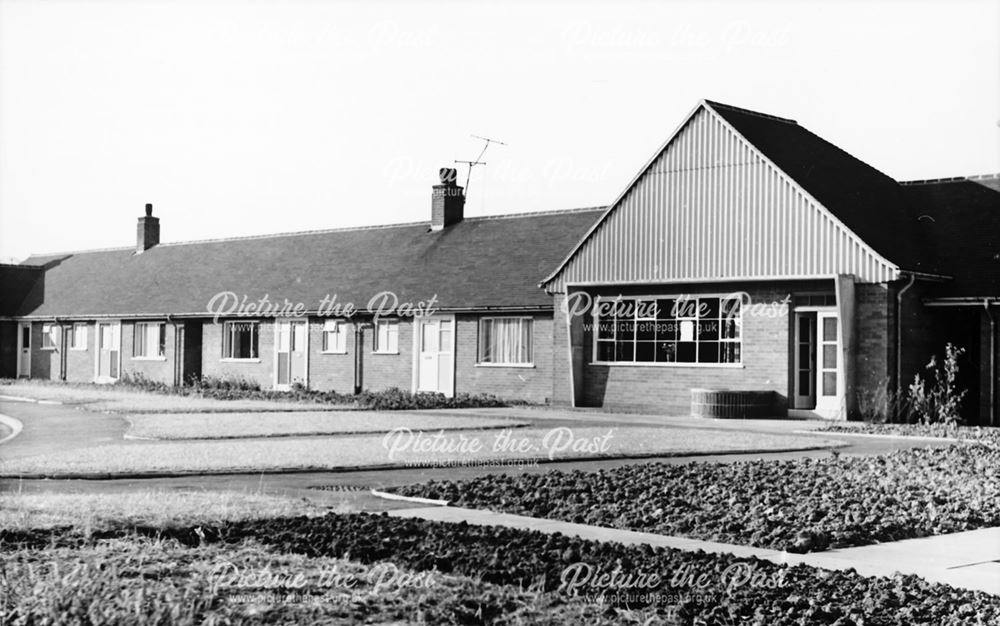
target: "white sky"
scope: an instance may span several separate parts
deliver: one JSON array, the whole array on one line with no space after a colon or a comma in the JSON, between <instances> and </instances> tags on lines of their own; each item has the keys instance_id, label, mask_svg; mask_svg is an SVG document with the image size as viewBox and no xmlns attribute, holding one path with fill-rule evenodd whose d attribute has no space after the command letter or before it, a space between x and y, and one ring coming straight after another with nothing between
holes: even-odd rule
<instances>
[{"instance_id":1,"label":"white sky","mask_svg":"<svg viewBox=\"0 0 1000 626\"><path fill-rule=\"evenodd\" d=\"M1000 2L934 2L507 2L105 1L0 0L0 261L20 260L29 253L134 245L135 223L146 202L153 202L165 242L430 219L430 190L439 167L475 157L483 145L469 134L491 136L509 144L491 147L473 176L466 216L601 205L611 202L699 99L709 98L794 119L895 178L906 179L1000 172Z\"/></svg>"}]
</instances>

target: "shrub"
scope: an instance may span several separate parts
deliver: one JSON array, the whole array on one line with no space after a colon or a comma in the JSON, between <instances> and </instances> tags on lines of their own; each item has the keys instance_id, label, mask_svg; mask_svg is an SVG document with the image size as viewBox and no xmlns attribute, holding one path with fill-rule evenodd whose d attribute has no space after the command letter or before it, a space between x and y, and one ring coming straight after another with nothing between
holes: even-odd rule
<instances>
[{"instance_id":1,"label":"shrub","mask_svg":"<svg viewBox=\"0 0 1000 626\"><path fill-rule=\"evenodd\" d=\"M937 356L933 355L925 368L933 379L933 385L928 389L927 383L918 372L909 388L909 404L912 411L919 419L921 423L927 424L942 423L948 425L956 425L962 422L959 411L967 390L957 388L956 380L959 367L958 360L965 350L948 343L945 349L945 358L941 366L937 362Z\"/></svg>"},{"instance_id":2,"label":"shrub","mask_svg":"<svg viewBox=\"0 0 1000 626\"><path fill-rule=\"evenodd\" d=\"M908 399L893 389L888 379L884 379L871 386L862 386L857 393L858 409L863 420L867 423L879 424L902 420L909 412Z\"/></svg>"}]
</instances>

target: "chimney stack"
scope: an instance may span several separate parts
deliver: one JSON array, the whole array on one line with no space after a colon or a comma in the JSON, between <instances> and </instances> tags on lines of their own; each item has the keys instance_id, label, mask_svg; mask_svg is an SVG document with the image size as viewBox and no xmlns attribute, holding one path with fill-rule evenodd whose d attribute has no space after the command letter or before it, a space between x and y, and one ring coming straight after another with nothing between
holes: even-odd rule
<instances>
[{"instance_id":1,"label":"chimney stack","mask_svg":"<svg viewBox=\"0 0 1000 626\"><path fill-rule=\"evenodd\" d=\"M160 239L160 234L159 219L152 216L152 204L148 203L145 206L145 216L138 218L137 231L137 240L136 253L140 254L158 244Z\"/></svg>"},{"instance_id":2,"label":"chimney stack","mask_svg":"<svg viewBox=\"0 0 1000 626\"><path fill-rule=\"evenodd\" d=\"M431 230L440 230L459 222L463 219L465 197L463 188L456 184L457 170L453 168L440 168L439 173L440 184L434 185L432 195L432 217Z\"/></svg>"}]
</instances>

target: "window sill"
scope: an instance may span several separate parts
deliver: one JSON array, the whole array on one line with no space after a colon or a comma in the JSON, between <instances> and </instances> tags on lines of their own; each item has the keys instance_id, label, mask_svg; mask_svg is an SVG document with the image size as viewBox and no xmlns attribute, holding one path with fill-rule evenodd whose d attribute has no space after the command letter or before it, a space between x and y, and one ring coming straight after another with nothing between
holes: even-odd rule
<instances>
[{"instance_id":1,"label":"window sill","mask_svg":"<svg viewBox=\"0 0 1000 626\"><path fill-rule=\"evenodd\" d=\"M592 361L586 365L603 366L645 367L682 368L704 368L727 369L741 369L746 366L741 363L680 363L674 362L670 363L662 362L612 362Z\"/></svg>"},{"instance_id":2,"label":"window sill","mask_svg":"<svg viewBox=\"0 0 1000 626\"><path fill-rule=\"evenodd\" d=\"M165 356L133 356L130 360L137 361L152 361L161 362L167 360Z\"/></svg>"},{"instance_id":3,"label":"window sill","mask_svg":"<svg viewBox=\"0 0 1000 626\"><path fill-rule=\"evenodd\" d=\"M53 347L41 347L39 350L42 352L55 352L57 348Z\"/></svg>"},{"instance_id":4,"label":"window sill","mask_svg":"<svg viewBox=\"0 0 1000 626\"><path fill-rule=\"evenodd\" d=\"M374 355L398 355L401 353L398 351L372 351L371 354Z\"/></svg>"},{"instance_id":5,"label":"window sill","mask_svg":"<svg viewBox=\"0 0 1000 626\"><path fill-rule=\"evenodd\" d=\"M258 358L221 358L219 362L230 363L260 363L262 359Z\"/></svg>"},{"instance_id":6,"label":"window sill","mask_svg":"<svg viewBox=\"0 0 1000 626\"><path fill-rule=\"evenodd\" d=\"M475 367L492 368L506 368L529 369L535 369L535 363L485 363L481 362L475 364Z\"/></svg>"},{"instance_id":7,"label":"window sill","mask_svg":"<svg viewBox=\"0 0 1000 626\"><path fill-rule=\"evenodd\" d=\"M87 350L87 348L80 348L72 347L71 346L70 351L77 352L86 352Z\"/></svg>"},{"instance_id":8,"label":"window sill","mask_svg":"<svg viewBox=\"0 0 1000 626\"><path fill-rule=\"evenodd\" d=\"M343 351L320 351L321 356L322 355L345 355L349 353L345 350Z\"/></svg>"}]
</instances>

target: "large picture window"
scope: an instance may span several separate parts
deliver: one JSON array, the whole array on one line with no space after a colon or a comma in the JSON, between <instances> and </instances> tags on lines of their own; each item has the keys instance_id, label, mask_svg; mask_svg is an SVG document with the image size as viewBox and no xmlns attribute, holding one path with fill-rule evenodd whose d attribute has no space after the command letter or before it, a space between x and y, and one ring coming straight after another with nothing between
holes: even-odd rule
<instances>
[{"instance_id":1,"label":"large picture window","mask_svg":"<svg viewBox=\"0 0 1000 626\"><path fill-rule=\"evenodd\" d=\"M157 358L165 356L165 323L136 323L134 327L133 346L133 358Z\"/></svg>"},{"instance_id":2,"label":"large picture window","mask_svg":"<svg viewBox=\"0 0 1000 626\"><path fill-rule=\"evenodd\" d=\"M479 362L486 364L500 364L529 365L533 363L532 346L532 318L484 318L480 320L479 339Z\"/></svg>"},{"instance_id":3,"label":"large picture window","mask_svg":"<svg viewBox=\"0 0 1000 626\"><path fill-rule=\"evenodd\" d=\"M598 299L595 312L595 358L596 362L617 363L741 364L742 311L740 298L712 296L676 296L678 297Z\"/></svg>"},{"instance_id":4,"label":"large picture window","mask_svg":"<svg viewBox=\"0 0 1000 626\"><path fill-rule=\"evenodd\" d=\"M254 321L230 321L224 323L223 334L223 358L230 359L259 359L259 323Z\"/></svg>"}]
</instances>

